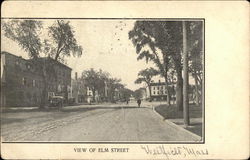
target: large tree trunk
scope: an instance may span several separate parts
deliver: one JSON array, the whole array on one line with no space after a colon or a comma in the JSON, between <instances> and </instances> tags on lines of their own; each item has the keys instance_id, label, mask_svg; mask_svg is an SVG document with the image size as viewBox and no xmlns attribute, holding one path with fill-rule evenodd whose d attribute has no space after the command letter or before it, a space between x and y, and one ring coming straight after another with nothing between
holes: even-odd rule
<instances>
[{"instance_id":1,"label":"large tree trunk","mask_svg":"<svg viewBox=\"0 0 250 160\"><path fill-rule=\"evenodd\" d=\"M167 76L166 74L164 77L165 78L166 88L167 100L166 100L168 107L170 104L170 97L168 85L168 83L167 79L168 81Z\"/></svg>"},{"instance_id":2,"label":"large tree trunk","mask_svg":"<svg viewBox=\"0 0 250 160\"><path fill-rule=\"evenodd\" d=\"M179 111L182 111L183 109L183 83L182 72L181 68L178 68L177 71L177 77L176 92L176 105Z\"/></svg>"},{"instance_id":3,"label":"large tree trunk","mask_svg":"<svg viewBox=\"0 0 250 160\"><path fill-rule=\"evenodd\" d=\"M166 94L167 94L167 100L166 100L167 101L167 105L169 106L170 105L170 94L169 94L169 89L168 88L166 89ZM168 86L167 86L168 87Z\"/></svg>"},{"instance_id":4,"label":"large tree trunk","mask_svg":"<svg viewBox=\"0 0 250 160\"><path fill-rule=\"evenodd\" d=\"M195 102L198 107L199 103L199 96L200 98L199 93L199 89L197 88L199 88L198 85L199 85L198 82L197 78L198 77L194 76L195 82Z\"/></svg>"},{"instance_id":5,"label":"large tree trunk","mask_svg":"<svg viewBox=\"0 0 250 160\"><path fill-rule=\"evenodd\" d=\"M148 84L149 90L149 97L151 101L152 93L151 94L152 91L150 85L151 84Z\"/></svg>"},{"instance_id":6,"label":"large tree trunk","mask_svg":"<svg viewBox=\"0 0 250 160\"><path fill-rule=\"evenodd\" d=\"M43 86L41 98L40 108L43 108L41 109L45 108L46 105L48 100L48 94L47 96L48 91L47 93L48 84L47 79L46 66L44 65L43 64L42 69L43 84Z\"/></svg>"},{"instance_id":7,"label":"large tree trunk","mask_svg":"<svg viewBox=\"0 0 250 160\"><path fill-rule=\"evenodd\" d=\"M92 89L93 95L93 102L95 102L95 89Z\"/></svg>"}]
</instances>

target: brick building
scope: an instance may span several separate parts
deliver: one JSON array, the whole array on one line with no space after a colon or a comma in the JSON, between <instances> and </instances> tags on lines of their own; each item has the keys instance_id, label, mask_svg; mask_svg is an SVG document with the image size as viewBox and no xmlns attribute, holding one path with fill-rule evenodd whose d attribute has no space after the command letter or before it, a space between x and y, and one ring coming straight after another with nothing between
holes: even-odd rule
<instances>
[{"instance_id":1,"label":"brick building","mask_svg":"<svg viewBox=\"0 0 250 160\"><path fill-rule=\"evenodd\" d=\"M1 72L2 70L1 77L1 106L7 107L11 107L26 106L24 107L33 106L38 106L41 102L41 97L44 86L44 82L42 77L42 72L37 70L34 64L31 59L25 59L19 56L17 56L7 52L1 52ZM63 95L67 100L69 91L71 84L71 69L65 65L55 61L50 58L39 58L45 65L49 63L48 62L53 64L54 72L53 76L48 77L48 94L53 93Z\"/></svg>"}]
</instances>

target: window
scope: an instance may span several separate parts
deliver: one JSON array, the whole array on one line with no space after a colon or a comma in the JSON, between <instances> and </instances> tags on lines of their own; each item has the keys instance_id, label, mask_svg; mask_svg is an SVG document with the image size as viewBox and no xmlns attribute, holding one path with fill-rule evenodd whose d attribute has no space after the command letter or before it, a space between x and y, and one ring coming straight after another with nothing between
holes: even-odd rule
<instances>
[{"instance_id":1,"label":"window","mask_svg":"<svg viewBox=\"0 0 250 160\"><path fill-rule=\"evenodd\" d=\"M15 63L17 65L19 65L19 61L17 59Z\"/></svg>"},{"instance_id":2,"label":"window","mask_svg":"<svg viewBox=\"0 0 250 160\"><path fill-rule=\"evenodd\" d=\"M31 81L33 82L33 87L37 86L36 85L36 80Z\"/></svg>"},{"instance_id":3,"label":"window","mask_svg":"<svg viewBox=\"0 0 250 160\"><path fill-rule=\"evenodd\" d=\"M27 80L24 76L22 79L22 83L25 87L27 84Z\"/></svg>"},{"instance_id":4,"label":"window","mask_svg":"<svg viewBox=\"0 0 250 160\"><path fill-rule=\"evenodd\" d=\"M152 93L155 94L155 91Z\"/></svg>"},{"instance_id":5,"label":"window","mask_svg":"<svg viewBox=\"0 0 250 160\"><path fill-rule=\"evenodd\" d=\"M159 91L159 86L157 88Z\"/></svg>"},{"instance_id":6,"label":"window","mask_svg":"<svg viewBox=\"0 0 250 160\"><path fill-rule=\"evenodd\" d=\"M159 91L157 91L158 96L159 95Z\"/></svg>"}]
</instances>

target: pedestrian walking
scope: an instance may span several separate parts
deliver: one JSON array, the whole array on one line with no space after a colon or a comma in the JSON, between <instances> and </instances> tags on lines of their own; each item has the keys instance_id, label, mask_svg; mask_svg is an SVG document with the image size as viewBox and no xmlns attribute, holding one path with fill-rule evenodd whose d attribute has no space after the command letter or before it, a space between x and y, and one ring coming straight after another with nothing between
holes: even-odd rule
<instances>
[{"instance_id":1,"label":"pedestrian walking","mask_svg":"<svg viewBox=\"0 0 250 160\"><path fill-rule=\"evenodd\" d=\"M129 102L129 99L126 99L126 103L128 106Z\"/></svg>"},{"instance_id":2,"label":"pedestrian walking","mask_svg":"<svg viewBox=\"0 0 250 160\"><path fill-rule=\"evenodd\" d=\"M139 98L137 101L137 102L139 108L141 104L141 100Z\"/></svg>"}]
</instances>

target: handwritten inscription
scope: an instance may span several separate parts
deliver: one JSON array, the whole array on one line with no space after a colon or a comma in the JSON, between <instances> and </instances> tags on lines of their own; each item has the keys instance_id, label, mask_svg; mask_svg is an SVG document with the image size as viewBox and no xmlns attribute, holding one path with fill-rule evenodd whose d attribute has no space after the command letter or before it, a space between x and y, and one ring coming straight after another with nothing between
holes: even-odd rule
<instances>
[{"instance_id":1,"label":"handwritten inscription","mask_svg":"<svg viewBox=\"0 0 250 160\"><path fill-rule=\"evenodd\" d=\"M196 149L189 147L181 146L183 147L167 147L163 145L155 146L141 145L141 149L145 151L147 154L154 155L164 155L169 159L170 156L183 156L184 158L188 156L195 156L195 157L199 156L203 156L208 155L208 150L206 149Z\"/></svg>"}]
</instances>

